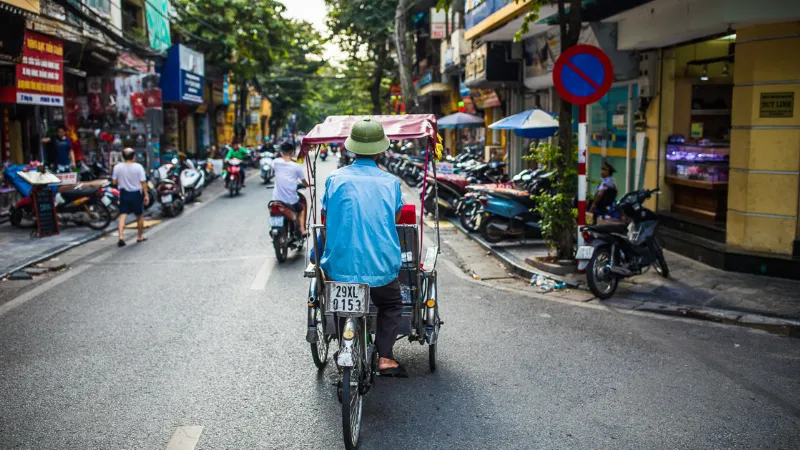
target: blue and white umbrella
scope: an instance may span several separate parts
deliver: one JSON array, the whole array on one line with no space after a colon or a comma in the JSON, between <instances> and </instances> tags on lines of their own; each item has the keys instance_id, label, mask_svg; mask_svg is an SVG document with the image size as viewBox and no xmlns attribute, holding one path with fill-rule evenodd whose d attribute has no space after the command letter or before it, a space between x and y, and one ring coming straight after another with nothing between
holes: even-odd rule
<instances>
[{"instance_id":1,"label":"blue and white umbrella","mask_svg":"<svg viewBox=\"0 0 800 450\"><path fill-rule=\"evenodd\" d=\"M539 109L532 109L527 111L510 116L492 124L488 128L492 129L509 130L513 130L517 136L528 138L537 139L552 137L559 130L559 124L557 118L552 114L546 111Z\"/></svg>"},{"instance_id":2,"label":"blue and white umbrella","mask_svg":"<svg viewBox=\"0 0 800 450\"><path fill-rule=\"evenodd\" d=\"M460 112L443 117L437 120L438 129L476 128L483 128L485 124L484 118L466 113Z\"/></svg>"}]
</instances>

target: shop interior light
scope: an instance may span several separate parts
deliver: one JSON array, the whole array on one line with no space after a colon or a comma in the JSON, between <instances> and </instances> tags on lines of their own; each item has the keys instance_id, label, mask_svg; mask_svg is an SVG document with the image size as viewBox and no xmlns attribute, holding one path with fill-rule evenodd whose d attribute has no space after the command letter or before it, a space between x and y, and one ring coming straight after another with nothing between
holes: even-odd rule
<instances>
[{"instance_id":1,"label":"shop interior light","mask_svg":"<svg viewBox=\"0 0 800 450\"><path fill-rule=\"evenodd\" d=\"M701 76L700 79L702 81L707 81L709 80L708 73L708 66L706 65L704 65L703 71Z\"/></svg>"},{"instance_id":2,"label":"shop interior light","mask_svg":"<svg viewBox=\"0 0 800 450\"><path fill-rule=\"evenodd\" d=\"M724 63L722 71L722 75L724 76L728 76L729 74L729 65L728 63Z\"/></svg>"}]
</instances>

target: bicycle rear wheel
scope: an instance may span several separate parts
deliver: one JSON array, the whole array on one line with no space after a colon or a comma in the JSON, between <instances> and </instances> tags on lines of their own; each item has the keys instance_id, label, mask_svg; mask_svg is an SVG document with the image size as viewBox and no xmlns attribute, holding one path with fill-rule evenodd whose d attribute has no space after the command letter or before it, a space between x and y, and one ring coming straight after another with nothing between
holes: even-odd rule
<instances>
[{"instance_id":1,"label":"bicycle rear wheel","mask_svg":"<svg viewBox=\"0 0 800 450\"><path fill-rule=\"evenodd\" d=\"M363 398L360 391L360 369L358 363L355 368L343 368L342 391L342 418L343 432L345 447L349 450L355 450L358 445L360 435L361 421L363 409Z\"/></svg>"}]
</instances>

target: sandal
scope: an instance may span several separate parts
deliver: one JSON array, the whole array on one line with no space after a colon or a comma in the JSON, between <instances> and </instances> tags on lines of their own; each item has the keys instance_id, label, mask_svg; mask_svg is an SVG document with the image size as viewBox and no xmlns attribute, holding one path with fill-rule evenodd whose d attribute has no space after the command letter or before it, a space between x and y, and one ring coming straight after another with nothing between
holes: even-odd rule
<instances>
[{"instance_id":1,"label":"sandal","mask_svg":"<svg viewBox=\"0 0 800 450\"><path fill-rule=\"evenodd\" d=\"M141 239L137 239L137 243L141 243L148 240L148 238L146 237L142 237Z\"/></svg>"},{"instance_id":2,"label":"sandal","mask_svg":"<svg viewBox=\"0 0 800 450\"><path fill-rule=\"evenodd\" d=\"M126 242L125 241L120 239L117 244L119 246L117 247L122 247L126 246Z\"/></svg>"},{"instance_id":3,"label":"sandal","mask_svg":"<svg viewBox=\"0 0 800 450\"><path fill-rule=\"evenodd\" d=\"M406 370L403 366L398 363L397 367L382 370L378 369L376 373L377 376L386 377L404 378L408 378L408 374Z\"/></svg>"}]
</instances>

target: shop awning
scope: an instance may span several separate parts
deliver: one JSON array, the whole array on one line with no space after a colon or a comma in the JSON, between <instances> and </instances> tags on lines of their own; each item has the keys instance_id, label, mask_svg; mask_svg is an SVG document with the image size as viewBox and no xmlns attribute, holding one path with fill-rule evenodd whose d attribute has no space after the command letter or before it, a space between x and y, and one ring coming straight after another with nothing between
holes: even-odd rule
<instances>
[{"instance_id":1,"label":"shop awning","mask_svg":"<svg viewBox=\"0 0 800 450\"><path fill-rule=\"evenodd\" d=\"M533 109L510 116L492 124L487 128L491 129L508 130L513 130L515 134L521 137L536 139L551 137L558 131L559 127L558 121L552 113L539 109Z\"/></svg>"},{"instance_id":2,"label":"shop awning","mask_svg":"<svg viewBox=\"0 0 800 450\"><path fill-rule=\"evenodd\" d=\"M482 128L485 126L485 122L484 118L466 113L458 112L459 113L452 114L439 119L438 124L440 129L474 128Z\"/></svg>"}]
</instances>

